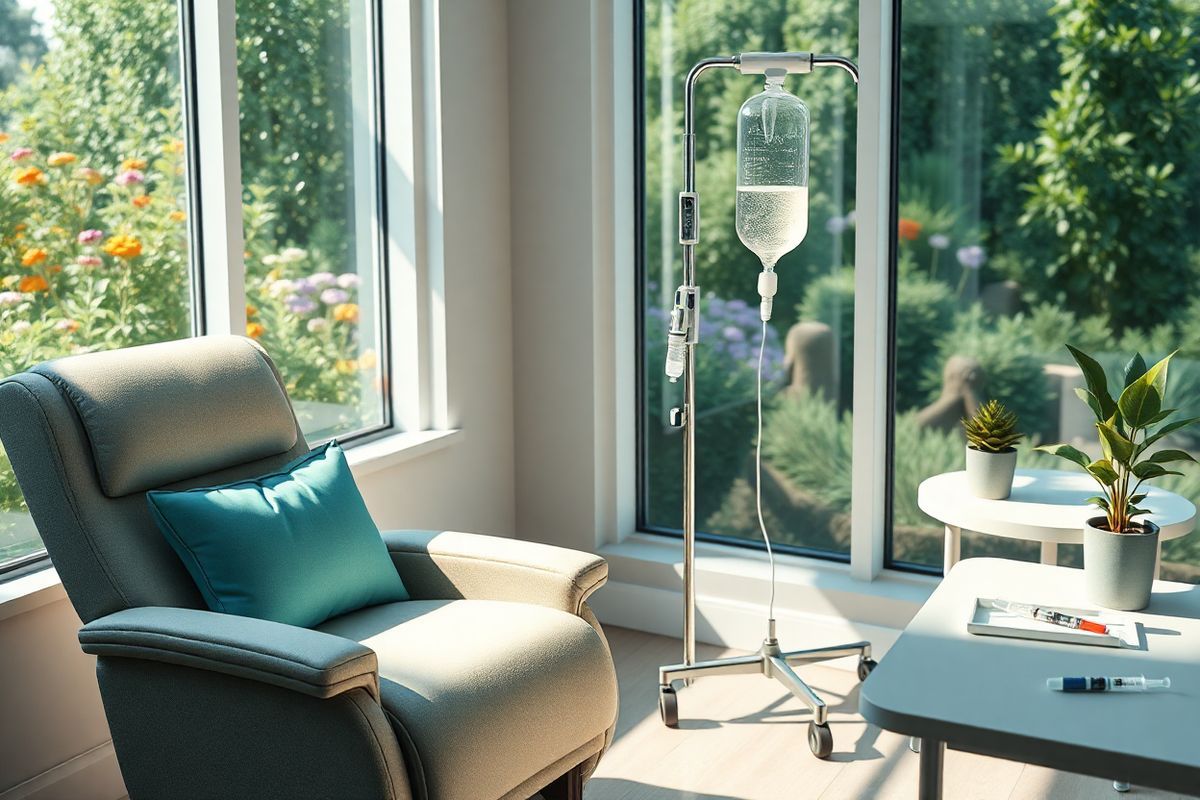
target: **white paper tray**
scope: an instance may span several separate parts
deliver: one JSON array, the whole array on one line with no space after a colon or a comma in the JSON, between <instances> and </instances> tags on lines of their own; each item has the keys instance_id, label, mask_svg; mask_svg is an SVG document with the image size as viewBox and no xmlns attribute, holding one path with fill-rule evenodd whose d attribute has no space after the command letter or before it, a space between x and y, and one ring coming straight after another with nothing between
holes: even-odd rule
<instances>
[{"instance_id":1,"label":"white paper tray","mask_svg":"<svg viewBox=\"0 0 1200 800\"><path fill-rule=\"evenodd\" d=\"M1101 634L1059 626L992 608L993 598L981 598L976 600L967 625L968 631L973 634L999 636L1097 646L1138 648L1139 640L1136 624L1126 617L1109 611L1046 605L1045 608L1089 619L1107 625L1110 634Z\"/></svg>"}]
</instances>

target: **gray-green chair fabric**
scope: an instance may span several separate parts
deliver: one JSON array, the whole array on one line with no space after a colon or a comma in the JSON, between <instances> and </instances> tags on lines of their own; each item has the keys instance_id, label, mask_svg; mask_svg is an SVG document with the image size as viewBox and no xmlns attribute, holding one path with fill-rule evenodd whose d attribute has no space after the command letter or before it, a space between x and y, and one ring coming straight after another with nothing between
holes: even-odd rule
<instances>
[{"instance_id":1,"label":"gray-green chair fabric","mask_svg":"<svg viewBox=\"0 0 1200 800\"><path fill-rule=\"evenodd\" d=\"M595 556L532 543L452 532L388 532L384 540L413 600L364 609L309 629L208 611L188 573L150 518L145 491L211 485L262 475L308 451L277 369L260 346L239 336L200 338L60 359L0 381L0 437L63 585L82 620L81 646L97 657L97 679L130 798L428 798L432 800L492 800L528 797L547 785L571 786L591 772L613 736L617 709L616 679L606 640L585 599L607 578L607 564Z\"/></svg>"}]
</instances>

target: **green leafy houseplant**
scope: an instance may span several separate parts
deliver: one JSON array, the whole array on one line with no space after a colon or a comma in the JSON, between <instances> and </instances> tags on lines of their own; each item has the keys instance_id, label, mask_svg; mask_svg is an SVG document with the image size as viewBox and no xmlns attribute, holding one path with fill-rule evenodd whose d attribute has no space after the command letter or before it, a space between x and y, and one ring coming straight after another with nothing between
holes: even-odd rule
<instances>
[{"instance_id":1,"label":"green leafy houseplant","mask_svg":"<svg viewBox=\"0 0 1200 800\"><path fill-rule=\"evenodd\" d=\"M1011 451L1024 435L1017 430L1018 419L1016 415L1005 407L1000 401L993 399L981 405L972 417L963 419L962 423L969 447L979 451L990 453L1001 453Z\"/></svg>"},{"instance_id":2,"label":"green leafy houseplant","mask_svg":"<svg viewBox=\"0 0 1200 800\"><path fill-rule=\"evenodd\" d=\"M1174 352L1149 368L1140 354L1135 354L1125 367L1121 390L1116 400L1111 396L1104 370L1097 361L1069 344L1068 349L1082 371L1087 387L1075 390L1096 415L1102 457L1096 460L1069 444L1046 445L1036 448L1074 462L1093 477L1102 489L1102 494L1088 499L1104 511L1106 529L1114 533L1143 533L1147 528L1133 520L1150 512L1139 505L1147 495L1141 488L1146 481L1165 476L1183 474L1164 465L1195 460L1188 452L1176 449L1161 449L1151 452L1152 447L1168 435L1200 421L1200 416L1167 422L1177 409L1163 408L1169 362Z\"/></svg>"}]
</instances>

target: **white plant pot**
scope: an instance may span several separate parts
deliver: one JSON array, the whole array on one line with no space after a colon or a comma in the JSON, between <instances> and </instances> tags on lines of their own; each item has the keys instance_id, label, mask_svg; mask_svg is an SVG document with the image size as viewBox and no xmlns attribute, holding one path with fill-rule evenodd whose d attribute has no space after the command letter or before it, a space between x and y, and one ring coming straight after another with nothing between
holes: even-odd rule
<instances>
[{"instance_id":1,"label":"white plant pot","mask_svg":"<svg viewBox=\"0 0 1200 800\"><path fill-rule=\"evenodd\" d=\"M1105 517L1097 517L1088 520L1084 528L1084 558L1085 588L1089 600L1106 608L1125 611L1138 611L1149 605L1157 561L1159 540L1159 527L1152 522L1143 523L1144 532L1132 533L1114 533L1099 526L1105 524Z\"/></svg>"},{"instance_id":2,"label":"white plant pot","mask_svg":"<svg viewBox=\"0 0 1200 800\"><path fill-rule=\"evenodd\" d=\"M976 450L967 445L965 461L968 489L974 495L982 498L999 500L1008 498L1011 492L1017 460L1017 451L1013 449L999 453L992 453Z\"/></svg>"}]
</instances>

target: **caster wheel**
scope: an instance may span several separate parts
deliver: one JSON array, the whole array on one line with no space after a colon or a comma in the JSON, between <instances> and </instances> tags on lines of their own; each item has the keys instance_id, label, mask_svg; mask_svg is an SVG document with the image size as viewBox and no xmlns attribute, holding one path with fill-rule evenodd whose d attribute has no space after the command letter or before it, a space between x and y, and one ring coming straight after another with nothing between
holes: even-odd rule
<instances>
[{"instance_id":1,"label":"caster wheel","mask_svg":"<svg viewBox=\"0 0 1200 800\"><path fill-rule=\"evenodd\" d=\"M828 724L822 724L810 723L808 733L808 740L811 751L817 758L824 759L831 755L833 748L833 739L831 730Z\"/></svg>"},{"instance_id":2,"label":"caster wheel","mask_svg":"<svg viewBox=\"0 0 1200 800\"><path fill-rule=\"evenodd\" d=\"M679 720L678 715L678 704L676 692L671 686L661 686L659 696L659 709L661 719L664 725L670 728L677 728Z\"/></svg>"},{"instance_id":3,"label":"caster wheel","mask_svg":"<svg viewBox=\"0 0 1200 800\"><path fill-rule=\"evenodd\" d=\"M857 668L857 675L860 682L864 681L877 666L877 662L868 656L859 660Z\"/></svg>"}]
</instances>

